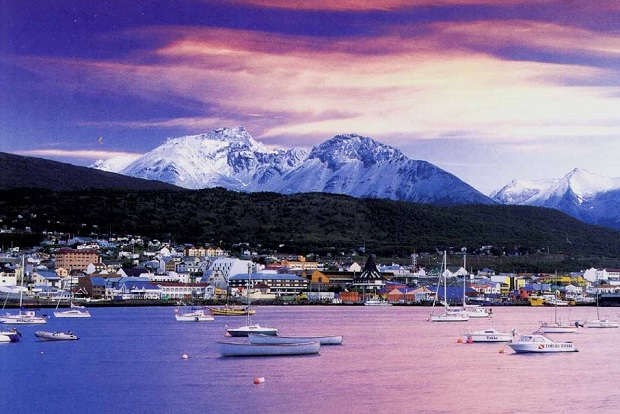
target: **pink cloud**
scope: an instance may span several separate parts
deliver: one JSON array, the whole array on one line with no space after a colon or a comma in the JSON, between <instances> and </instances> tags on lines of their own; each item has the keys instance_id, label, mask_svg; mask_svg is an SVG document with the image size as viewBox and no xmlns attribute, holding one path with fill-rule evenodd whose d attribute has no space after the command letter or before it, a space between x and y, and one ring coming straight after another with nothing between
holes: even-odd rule
<instances>
[{"instance_id":1,"label":"pink cloud","mask_svg":"<svg viewBox=\"0 0 620 414\"><path fill-rule=\"evenodd\" d=\"M345 11L394 10L408 8L428 6L480 5L496 6L504 6L514 4L550 3L556 0L379 0L375 1L371 0L342 0L338 1L326 0L313 0L299 1L277 0L231 0L232 3L263 7L299 10L316 10Z\"/></svg>"}]
</instances>

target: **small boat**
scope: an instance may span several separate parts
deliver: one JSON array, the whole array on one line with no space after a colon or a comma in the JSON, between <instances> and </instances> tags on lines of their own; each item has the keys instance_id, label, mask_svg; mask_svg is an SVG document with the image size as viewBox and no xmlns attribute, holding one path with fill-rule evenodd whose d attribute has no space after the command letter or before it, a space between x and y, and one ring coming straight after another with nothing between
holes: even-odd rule
<instances>
[{"instance_id":1,"label":"small boat","mask_svg":"<svg viewBox=\"0 0 620 414\"><path fill-rule=\"evenodd\" d=\"M259 344L245 343L223 342L217 342L221 356L228 357L261 356L282 356L301 355L318 354L321 344L318 342L288 343L284 344Z\"/></svg>"},{"instance_id":2,"label":"small boat","mask_svg":"<svg viewBox=\"0 0 620 414\"><path fill-rule=\"evenodd\" d=\"M220 316L239 316L254 315L256 310L252 309L248 309L247 307L239 306L226 306L222 307L213 307L209 309L213 315Z\"/></svg>"},{"instance_id":3,"label":"small boat","mask_svg":"<svg viewBox=\"0 0 620 414\"><path fill-rule=\"evenodd\" d=\"M523 335L517 340L507 345L517 353L544 353L567 352L577 352L578 350L573 344L572 342L556 342L544 335L536 333L528 335Z\"/></svg>"},{"instance_id":4,"label":"small boat","mask_svg":"<svg viewBox=\"0 0 620 414\"><path fill-rule=\"evenodd\" d=\"M90 318L91 316L88 310L81 306L71 304L70 309L63 311L54 311L54 316L57 318Z\"/></svg>"},{"instance_id":5,"label":"small boat","mask_svg":"<svg viewBox=\"0 0 620 414\"><path fill-rule=\"evenodd\" d=\"M274 336L278 334L278 328L263 327L258 324L249 325L243 326L236 328L231 328L227 329L227 335L234 337L246 337L250 334L261 334L265 335Z\"/></svg>"},{"instance_id":6,"label":"small boat","mask_svg":"<svg viewBox=\"0 0 620 414\"><path fill-rule=\"evenodd\" d=\"M27 311L21 311L17 314L13 315L7 315L1 318L0 319L4 324L13 324L11 325L20 324L44 324L48 322L45 316L37 316L35 311L29 310Z\"/></svg>"},{"instance_id":7,"label":"small boat","mask_svg":"<svg viewBox=\"0 0 620 414\"><path fill-rule=\"evenodd\" d=\"M576 332L578 328L578 324L570 324L559 322L542 322L538 330L538 331L542 333L572 333Z\"/></svg>"},{"instance_id":8,"label":"small boat","mask_svg":"<svg viewBox=\"0 0 620 414\"><path fill-rule=\"evenodd\" d=\"M276 336L250 333L248 337L249 342L253 344L286 344L310 342L318 342L322 345L341 345L343 340L342 335L332 336L300 336L296 337L288 336Z\"/></svg>"},{"instance_id":9,"label":"small boat","mask_svg":"<svg viewBox=\"0 0 620 414\"><path fill-rule=\"evenodd\" d=\"M597 288L596 300L597 318L592 320L587 320L582 326L589 328L618 328L619 326L618 322L606 319L601 319L600 315L599 304L599 293Z\"/></svg>"},{"instance_id":10,"label":"small boat","mask_svg":"<svg viewBox=\"0 0 620 414\"><path fill-rule=\"evenodd\" d=\"M486 318L491 317L492 313L492 309L480 305L468 304L464 304L463 311L467 314L469 318Z\"/></svg>"},{"instance_id":11,"label":"small boat","mask_svg":"<svg viewBox=\"0 0 620 414\"><path fill-rule=\"evenodd\" d=\"M381 299L367 299L364 303L365 306L391 306L393 305L389 302Z\"/></svg>"},{"instance_id":12,"label":"small boat","mask_svg":"<svg viewBox=\"0 0 620 414\"><path fill-rule=\"evenodd\" d=\"M513 338L515 334L515 329L511 332L502 332L498 331L493 328L488 329L480 330L469 333L465 333L464 335L468 343L475 342L510 342Z\"/></svg>"},{"instance_id":13,"label":"small boat","mask_svg":"<svg viewBox=\"0 0 620 414\"><path fill-rule=\"evenodd\" d=\"M0 343L17 342L19 342L21 335L21 333L14 328L12 330L8 331L0 331Z\"/></svg>"},{"instance_id":14,"label":"small boat","mask_svg":"<svg viewBox=\"0 0 620 414\"><path fill-rule=\"evenodd\" d=\"M444 306L444 313L438 315L434 314L434 310L437 300L441 283L438 281L430 316L428 320L434 322L464 322L469 320L467 313L460 309L456 308L449 308L447 301L447 288L446 271L447 267L446 250L443 253L443 259L440 273L443 277L443 285L444 301L442 302Z\"/></svg>"},{"instance_id":15,"label":"small boat","mask_svg":"<svg viewBox=\"0 0 620 414\"><path fill-rule=\"evenodd\" d=\"M52 341L75 340L80 339L74 334L70 331L64 332L60 332L54 331L56 332L46 331L37 331L33 334L42 340L47 341Z\"/></svg>"},{"instance_id":16,"label":"small boat","mask_svg":"<svg viewBox=\"0 0 620 414\"><path fill-rule=\"evenodd\" d=\"M209 313L205 312L205 310L201 309L196 309L189 312L183 313L179 313L175 314L176 320L182 322L200 322L213 321L214 317Z\"/></svg>"}]
</instances>

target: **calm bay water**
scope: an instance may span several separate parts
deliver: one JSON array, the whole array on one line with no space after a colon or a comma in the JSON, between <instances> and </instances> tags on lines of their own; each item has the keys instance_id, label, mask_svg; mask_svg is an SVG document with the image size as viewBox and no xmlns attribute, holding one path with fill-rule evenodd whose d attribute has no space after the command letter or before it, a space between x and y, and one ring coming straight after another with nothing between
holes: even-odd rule
<instances>
[{"instance_id":1,"label":"calm bay water","mask_svg":"<svg viewBox=\"0 0 620 414\"><path fill-rule=\"evenodd\" d=\"M344 335L343 346L322 346L320 355L291 357L221 358L214 343L222 339L226 328L245 324L244 317L216 317L215 321L203 323L181 323L174 320L174 308L94 308L90 320L50 319L47 325L18 327L23 335L21 343L0 344L1 412L22 413L288 413L382 413L386 412L453 413L618 413L616 384L620 377L620 366L617 362L620 329L581 329L575 334L555 334L552 338L572 340L579 349L578 353L539 355L516 355L502 344L460 344L456 341L464 331L491 327L528 333L537 329L540 320L553 320L553 308L495 307L493 318L459 323L426 323L431 308L411 307L309 307L281 306L277 307L258 307L253 322L279 328L281 335ZM71 330L81 338L78 342L41 342L32 334L38 329ZM595 317L596 309L592 307L558 309L563 320L583 320ZM601 314L616 318L620 308L604 308ZM256 377L265 377L265 384L253 385Z\"/></svg>"}]
</instances>

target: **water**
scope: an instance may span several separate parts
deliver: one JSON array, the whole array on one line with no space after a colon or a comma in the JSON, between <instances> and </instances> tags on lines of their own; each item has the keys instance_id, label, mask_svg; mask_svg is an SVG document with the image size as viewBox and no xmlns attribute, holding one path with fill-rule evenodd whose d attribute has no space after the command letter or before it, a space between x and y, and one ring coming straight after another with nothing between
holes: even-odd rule
<instances>
[{"instance_id":1,"label":"water","mask_svg":"<svg viewBox=\"0 0 620 414\"><path fill-rule=\"evenodd\" d=\"M462 332L493 326L499 330L534 331L541 320L553 320L553 308L495 307L493 318L454 323L426 323L430 309L418 307L281 307L258 307L253 321L265 326L278 326L281 335L344 335L343 346L323 346L319 355L290 357L224 358L219 356L214 342L222 339L226 328L245 324L244 317L216 317L215 322L183 323L174 320L174 308L95 308L90 319L50 319L47 325L17 327L24 334L20 343L0 344L0 412L23 413L254 413L376 413L380 412L459 413L514 413L617 412L615 382L620 376L620 364L616 363L620 329L581 329L575 334L556 334L553 338L573 341L579 349L578 353L538 355L517 355L502 344L458 344L457 340ZM78 342L41 342L32 334L38 329L71 330L81 338ZM595 307L558 309L562 318L583 321L596 315ZM605 308L602 316L616 317L617 308ZM254 385L253 380L263 376L266 383Z\"/></svg>"}]
</instances>

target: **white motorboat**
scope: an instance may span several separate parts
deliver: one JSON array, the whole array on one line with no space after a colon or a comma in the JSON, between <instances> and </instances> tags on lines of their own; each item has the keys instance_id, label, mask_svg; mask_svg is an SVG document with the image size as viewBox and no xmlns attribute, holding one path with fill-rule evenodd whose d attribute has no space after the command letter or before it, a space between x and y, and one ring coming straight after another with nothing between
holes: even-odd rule
<instances>
[{"instance_id":1,"label":"white motorboat","mask_svg":"<svg viewBox=\"0 0 620 414\"><path fill-rule=\"evenodd\" d=\"M70 331L65 332L49 331L37 331L33 334L42 340L47 341L54 341L75 340L80 339L74 334Z\"/></svg>"},{"instance_id":2,"label":"white motorboat","mask_svg":"<svg viewBox=\"0 0 620 414\"><path fill-rule=\"evenodd\" d=\"M471 318L486 318L491 317L492 313L492 309L490 309L480 305L464 304L463 311Z\"/></svg>"},{"instance_id":3,"label":"white motorboat","mask_svg":"<svg viewBox=\"0 0 620 414\"><path fill-rule=\"evenodd\" d=\"M7 315L1 318L0 319L4 324L10 324L14 325L19 324L44 324L48 322L45 316L37 316L35 311L29 310L27 311L21 311L17 314L13 315Z\"/></svg>"},{"instance_id":4,"label":"white motorboat","mask_svg":"<svg viewBox=\"0 0 620 414\"><path fill-rule=\"evenodd\" d=\"M567 352L577 352L578 350L573 344L572 342L556 342L545 336L545 335L535 333L528 335L523 335L517 340L507 345L517 353L544 353Z\"/></svg>"},{"instance_id":5,"label":"white motorboat","mask_svg":"<svg viewBox=\"0 0 620 414\"><path fill-rule=\"evenodd\" d=\"M22 334L16 330L18 329L13 328L12 330L8 331L0 331L0 343L17 342L19 342L21 335Z\"/></svg>"},{"instance_id":6,"label":"white motorboat","mask_svg":"<svg viewBox=\"0 0 620 414\"><path fill-rule=\"evenodd\" d=\"M489 329L480 330L469 333L465 333L464 335L468 343L475 342L510 342L513 338L515 334L515 329L511 332L500 332L493 328L487 328Z\"/></svg>"},{"instance_id":7,"label":"white motorboat","mask_svg":"<svg viewBox=\"0 0 620 414\"><path fill-rule=\"evenodd\" d=\"M235 328L231 328L227 329L227 335L234 337L246 337L250 334L260 334L265 335L274 336L278 334L278 328L263 327L258 324L252 324Z\"/></svg>"},{"instance_id":8,"label":"white motorboat","mask_svg":"<svg viewBox=\"0 0 620 414\"><path fill-rule=\"evenodd\" d=\"M175 316L176 320L182 322L201 322L212 321L214 320L214 316L202 309L196 309L190 312L182 313L176 313Z\"/></svg>"},{"instance_id":9,"label":"white motorboat","mask_svg":"<svg viewBox=\"0 0 620 414\"><path fill-rule=\"evenodd\" d=\"M364 303L365 306L391 306L393 305L389 302L384 300L378 299L367 299Z\"/></svg>"},{"instance_id":10,"label":"white motorboat","mask_svg":"<svg viewBox=\"0 0 620 414\"><path fill-rule=\"evenodd\" d=\"M341 345L344 337L340 335L330 336L278 336L259 334L249 333L248 338L249 342L253 344L286 344L310 342L318 342L322 345Z\"/></svg>"},{"instance_id":11,"label":"white motorboat","mask_svg":"<svg viewBox=\"0 0 620 414\"><path fill-rule=\"evenodd\" d=\"M58 311L59 310L54 311L54 316L57 318L90 318L91 315L88 310L83 307L84 306L79 306L71 304L70 310Z\"/></svg>"},{"instance_id":12,"label":"white motorboat","mask_svg":"<svg viewBox=\"0 0 620 414\"><path fill-rule=\"evenodd\" d=\"M301 355L318 354L321 344L317 342L288 343L284 344L259 344L245 343L223 342L217 342L221 356L228 357L268 356L284 356Z\"/></svg>"}]
</instances>

